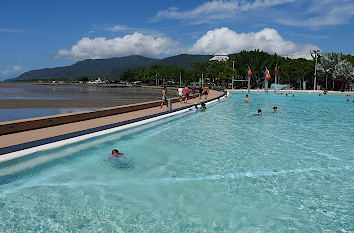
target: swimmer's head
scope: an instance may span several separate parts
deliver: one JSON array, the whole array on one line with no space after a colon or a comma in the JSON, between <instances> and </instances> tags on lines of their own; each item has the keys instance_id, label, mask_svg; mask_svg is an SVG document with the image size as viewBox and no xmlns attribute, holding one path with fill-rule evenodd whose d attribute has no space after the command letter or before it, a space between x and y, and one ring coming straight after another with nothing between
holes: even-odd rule
<instances>
[{"instance_id":1,"label":"swimmer's head","mask_svg":"<svg viewBox=\"0 0 354 233\"><path fill-rule=\"evenodd\" d=\"M277 111L277 107L275 107L277 106L273 107L273 112L276 112Z\"/></svg>"},{"instance_id":2,"label":"swimmer's head","mask_svg":"<svg viewBox=\"0 0 354 233\"><path fill-rule=\"evenodd\" d=\"M248 98L248 95L245 96Z\"/></svg>"},{"instance_id":3,"label":"swimmer's head","mask_svg":"<svg viewBox=\"0 0 354 233\"><path fill-rule=\"evenodd\" d=\"M113 150L112 151L112 155L118 155L119 153L120 152L116 149L115 149Z\"/></svg>"},{"instance_id":4,"label":"swimmer's head","mask_svg":"<svg viewBox=\"0 0 354 233\"><path fill-rule=\"evenodd\" d=\"M260 109L258 109L257 114L262 114L262 110Z\"/></svg>"}]
</instances>

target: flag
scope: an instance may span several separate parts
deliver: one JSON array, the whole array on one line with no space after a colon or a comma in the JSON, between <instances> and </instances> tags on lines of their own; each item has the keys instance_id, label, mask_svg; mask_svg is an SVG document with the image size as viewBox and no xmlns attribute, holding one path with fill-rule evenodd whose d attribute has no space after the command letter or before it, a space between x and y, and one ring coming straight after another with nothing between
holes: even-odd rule
<instances>
[{"instance_id":1,"label":"flag","mask_svg":"<svg viewBox=\"0 0 354 233\"><path fill-rule=\"evenodd\" d=\"M250 78L252 74L252 72L250 66L248 64L248 71L247 69L248 75Z\"/></svg>"},{"instance_id":2,"label":"flag","mask_svg":"<svg viewBox=\"0 0 354 233\"><path fill-rule=\"evenodd\" d=\"M266 66L265 69L266 67L265 74L266 80L269 80L271 77L268 69L267 68Z\"/></svg>"}]
</instances>

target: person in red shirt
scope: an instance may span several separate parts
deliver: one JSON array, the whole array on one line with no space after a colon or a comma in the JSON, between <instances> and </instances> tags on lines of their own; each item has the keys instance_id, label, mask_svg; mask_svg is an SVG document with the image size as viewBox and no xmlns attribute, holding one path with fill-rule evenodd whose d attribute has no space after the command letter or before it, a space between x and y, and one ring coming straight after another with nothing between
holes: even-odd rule
<instances>
[{"instance_id":1,"label":"person in red shirt","mask_svg":"<svg viewBox=\"0 0 354 233\"><path fill-rule=\"evenodd\" d=\"M183 90L183 93L185 97L185 101L183 102L188 103L189 94L189 90L188 85L186 85Z\"/></svg>"}]
</instances>

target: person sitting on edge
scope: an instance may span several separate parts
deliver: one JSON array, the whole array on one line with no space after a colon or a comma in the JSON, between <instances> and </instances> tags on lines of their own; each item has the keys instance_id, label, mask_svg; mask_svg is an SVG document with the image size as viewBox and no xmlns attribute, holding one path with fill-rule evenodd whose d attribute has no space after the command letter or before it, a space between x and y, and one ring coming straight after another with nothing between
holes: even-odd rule
<instances>
[{"instance_id":1,"label":"person sitting on edge","mask_svg":"<svg viewBox=\"0 0 354 233\"><path fill-rule=\"evenodd\" d=\"M277 107L275 107L277 106L273 107L273 112L277 112Z\"/></svg>"},{"instance_id":2,"label":"person sitting on edge","mask_svg":"<svg viewBox=\"0 0 354 233\"><path fill-rule=\"evenodd\" d=\"M202 103L200 109L201 111L205 111L206 110L206 106L205 103Z\"/></svg>"},{"instance_id":3,"label":"person sitting on edge","mask_svg":"<svg viewBox=\"0 0 354 233\"><path fill-rule=\"evenodd\" d=\"M113 151L112 149L112 153L113 154L109 155L108 160L112 158L116 158L117 159L122 158L126 158L122 153L118 153L120 152L116 149L114 149Z\"/></svg>"},{"instance_id":4,"label":"person sitting on edge","mask_svg":"<svg viewBox=\"0 0 354 233\"><path fill-rule=\"evenodd\" d=\"M246 95L244 100L245 101L243 102L248 104L249 103L248 96L249 95Z\"/></svg>"},{"instance_id":5,"label":"person sitting on edge","mask_svg":"<svg viewBox=\"0 0 354 233\"><path fill-rule=\"evenodd\" d=\"M257 115L261 115L262 113L262 111L263 110L259 109L258 108Z\"/></svg>"}]
</instances>

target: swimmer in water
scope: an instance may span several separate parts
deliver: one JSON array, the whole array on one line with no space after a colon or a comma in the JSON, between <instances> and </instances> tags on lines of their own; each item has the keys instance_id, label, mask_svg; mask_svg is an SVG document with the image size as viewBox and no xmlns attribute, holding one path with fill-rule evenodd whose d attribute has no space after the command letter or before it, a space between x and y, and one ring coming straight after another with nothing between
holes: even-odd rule
<instances>
[{"instance_id":1,"label":"swimmer in water","mask_svg":"<svg viewBox=\"0 0 354 233\"><path fill-rule=\"evenodd\" d=\"M277 112L277 107L275 107L277 106L273 107L273 112Z\"/></svg>"},{"instance_id":2,"label":"swimmer in water","mask_svg":"<svg viewBox=\"0 0 354 233\"><path fill-rule=\"evenodd\" d=\"M293 93L292 97L296 97L295 96Z\"/></svg>"},{"instance_id":3,"label":"swimmer in water","mask_svg":"<svg viewBox=\"0 0 354 233\"><path fill-rule=\"evenodd\" d=\"M197 111L198 110L197 105L196 103L188 110L193 111Z\"/></svg>"},{"instance_id":4,"label":"swimmer in water","mask_svg":"<svg viewBox=\"0 0 354 233\"><path fill-rule=\"evenodd\" d=\"M288 94L285 95L288 96Z\"/></svg>"},{"instance_id":5,"label":"swimmer in water","mask_svg":"<svg viewBox=\"0 0 354 233\"><path fill-rule=\"evenodd\" d=\"M263 110L259 109L258 108L257 115L261 115L262 113L262 111Z\"/></svg>"},{"instance_id":6,"label":"swimmer in water","mask_svg":"<svg viewBox=\"0 0 354 233\"><path fill-rule=\"evenodd\" d=\"M243 102L248 104L249 103L248 96L249 95L246 95L244 100L245 101Z\"/></svg>"},{"instance_id":7,"label":"swimmer in water","mask_svg":"<svg viewBox=\"0 0 354 233\"><path fill-rule=\"evenodd\" d=\"M205 103L202 103L200 109L201 111L205 111L206 110L206 106Z\"/></svg>"},{"instance_id":8,"label":"swimmer in water","mask_svg":"<svg viewBox=\"0 0 354 233\"><path fill-rule=\"evenodd\" d=\"M112 158L116 158L117 159L122 158L126 158L122 153L118 153L120 152L116 149L114 149L113 151L112 149L112 153L113 154L109 155L108 160Z\"/></svg>"}]
</instances>

